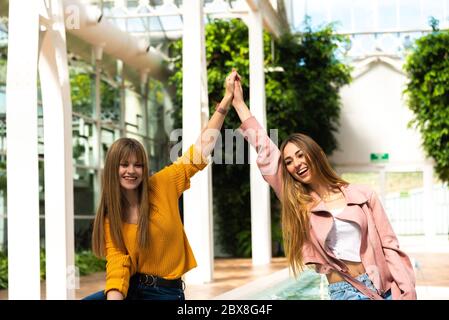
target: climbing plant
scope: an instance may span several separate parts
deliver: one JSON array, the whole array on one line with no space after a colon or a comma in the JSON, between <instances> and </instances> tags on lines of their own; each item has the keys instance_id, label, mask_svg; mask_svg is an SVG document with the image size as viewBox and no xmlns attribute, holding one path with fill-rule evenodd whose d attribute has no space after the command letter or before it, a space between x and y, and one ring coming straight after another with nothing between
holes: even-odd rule
<instances>
[{"instance_id":1,"label":"climbing plant","mask_svg":"<svg viewBox=\"0 0 449 320\"><path fill-rule=\"evenodd\" d=\"M407 58L404 69L407 73L409 79L405 90L408 105L414 116L410 124L419 130L421 134L423 148L428 156L435 160L435 172L442 181L449 182L449 32L445 31L439 31L437 28L438 24L433 21L433 32L418 39Z\"/></svg>"}]
</instances>

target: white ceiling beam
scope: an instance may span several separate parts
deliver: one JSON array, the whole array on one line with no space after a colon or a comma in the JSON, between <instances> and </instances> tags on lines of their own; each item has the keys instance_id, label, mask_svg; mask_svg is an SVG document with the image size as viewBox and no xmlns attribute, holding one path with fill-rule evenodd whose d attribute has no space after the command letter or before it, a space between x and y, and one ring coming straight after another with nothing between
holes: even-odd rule
<instances>
[{"instance_id":1,"label":"white ceiling beam","mask_svg":"<svg viewBox=\"0 0 449 320\"><path fill-rule=\"evenodd\" d=\"M269 0L246 0L247 3L251 10L256 11L261 11L263 22L264 28L277 38L279 38L283 34L289 32L288 22L280 16L273 7Z\"/></svg>"},{"instance_id":2,"label":"white ceiling beam","mask_svg":"<svg viewBox=\"0 0 449 320\"><path fill-rule=\"evenodd\" d=\"M63 0L66 23L66 28L70 33L92 45L102 47L104 52L116 58L121 60L126 64L138 70L149 70L150 75L156 75L164 72L161 62L162 58L149 50L149 46L130 34L120 29L106 19L103 19L101 12L94 7L85 5L79 0Z\"/></svg>"}]
</instances>

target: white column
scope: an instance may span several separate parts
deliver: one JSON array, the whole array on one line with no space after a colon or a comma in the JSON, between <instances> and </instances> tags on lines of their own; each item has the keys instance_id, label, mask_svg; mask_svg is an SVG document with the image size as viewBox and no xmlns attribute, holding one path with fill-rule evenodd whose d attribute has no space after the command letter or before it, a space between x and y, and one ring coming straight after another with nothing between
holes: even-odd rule
<instances>
[{"instance_id":1,"label":"white column","mask_svg":"<svg viewBox=\"0 0 449 320\"><path fill-rule=\"evenodd\" d=\"M126 89L125 80L124 65L123 61L119 60L117 60L117 74L119 75L120 79L120 137L125 137L126 133Z\"/></svg>"},{"instance_id":2,"label":"white column","mask_svg":"<svg viewBox=\"0 0 449 320\"><path fill-rule=\"evenodd\" d=\"M7 148L7 206L8 228L8 293L9 299L40 299L39 225L39 184L38 161L37 116L37 74L39 31L39 14L37 1L29 1L25 10L23 0L10 0L9 3L7 79L6 92Z\"/></svg>"},{"instance_id":3,"label":"white column","mask_svg":"<svg viewBox=\"0 0 449 320\"><path fill-rule=\"evenodd\" d=\"M260 265L269 264L271 260L271 230L270 207L270 199L269 186L264 180L255 162L257 155L254 149L251 147L250 156L251 162L250 169L251 211L252 260L253 265ZM250 83L250 108L252 113L266 129L265 87L264 63L263 44L263 32L262 15L260 11L254 11L250 8L248 17L249 37Z\"/></svg>"},{"instance_id":4,"label":"white column","mask_svg":"<svg viewBox=\"0 0 449 320\"><path fill-rule=\"evenodd\" d=\"M433 194L433 176L434 170L432 164L426 163L423 168L423 179L424 197L423 202L425 205L423 209L425 212L423 213L424 227L425 236L427 241L432 241L436 234L436 227L435 223L437 222L435 211L433 209L433 201L434 203Z\"/></svg>"},{"instance_id":5,"label":"white column","mask_svg":"<svg viewBox=\"0 0 449 320\"><path fill-rule=\"evenodd\" d=\"M73 299L78 279L74 259L74 227L73 204L72 114L67 58L63 9L60 1L52 0L48 9L51 15L52 24L46 31L42 41L39 63L39 69L44 118L45 186L45 230L46 264L46 299Z\"/></svg>"},{"instance_id":6,"label":"white column","mask_svg":"<svg viewBox=\"0 0 449 320\"><path fill-rule=\"evenodd\" d=\"M205 53L203 6L203 0L193 0L183 6L183 20L184 24L183 39L183 152L196 141L209 116L208 111L207 80ZM210 165L191 179L191 188L184 193L184 227L198 263L198 267L187 273L186 278L187 283L201 283L210 282L213 277L213 238L212 215L211 169Z\"/></svg>"},{"instance_id":7,"label":"white column","mask_svg":"<svg viewBox=\"0 0 449 320\"><path fill-rule=\"evenodd\" d=\"M102 166L101 164L102 160L101 151L102 146L101 143L101 83L101 67L103 55L103 49L100 45L96 47L92 48L92 63L95 67L95 80L93 84L91 83L93 103L92 104L92 112L94 116L95 122L93 126L93 135L92 139L93 149L93 163L88 164L96 167L95 176L93 183L94 195L94 204L96 208L99 204L101 193L101 170Z\"/></svg>"}]
</instances>

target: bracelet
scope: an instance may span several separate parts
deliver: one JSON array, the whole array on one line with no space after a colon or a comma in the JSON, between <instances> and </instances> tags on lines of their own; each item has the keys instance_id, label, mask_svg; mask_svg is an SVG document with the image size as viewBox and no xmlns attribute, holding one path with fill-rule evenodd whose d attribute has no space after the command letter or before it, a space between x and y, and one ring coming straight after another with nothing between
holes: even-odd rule
<instances>
[{"instance_id":1,"label":"bracelet","mask_svg":"<svg viewBox=\"0 0 449 320\"><path fill-rule=\"evenodd\" d=\"M226 115L228 111L228 110L222 107L221 108L219 102L216 106L216 111L224 115Z\"/></svg>"},{"instance_id":2,"label":"bracelet","mask_svg":"<svg viewBox=\"0 0 449 320\"><path fill-rule=\"evenodd\" d=\"M216 109L216 111L224 115L226 115L228 111L224 108L220 107Z\"/></svg>"}]
</instances>

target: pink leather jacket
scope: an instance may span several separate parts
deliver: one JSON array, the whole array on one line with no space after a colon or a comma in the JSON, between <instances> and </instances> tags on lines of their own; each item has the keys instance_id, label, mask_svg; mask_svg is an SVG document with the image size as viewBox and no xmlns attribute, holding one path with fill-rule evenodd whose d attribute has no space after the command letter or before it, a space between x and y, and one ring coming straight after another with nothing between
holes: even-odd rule
<instances>
[{"instance_id":1,"label":"pink leather jacket","mask_svg":"<svg viewBox=\"0 0 449 320\"><path fill-rule=\"evenodd\" d=\"M362 231L360 254L363 265L369 277L381 295L391 289L394 299L416 299L414 270L408 256L399 249L399 243L386 214L375 192L368 187L350 184L341 188L347 203L346 209L338 216L340 218L357 223ZM314 264L317 272L326 274L333 270L338 270L344 272L348 271L346 266L342 261L335 257L325 244L325 241L333 223L332 215L328 211L323 201L318 198L318 204L311 209L310 224L310 240L302 247L305 264ZM280 151L267 135L265 131L253 116L242 123L241 127L242 133L251 145L255 147L258 153L257 164L264 178L274 190L279 199L281 199L282 187L282 181L280 157Z\"/></svg>"}]
</instances>

